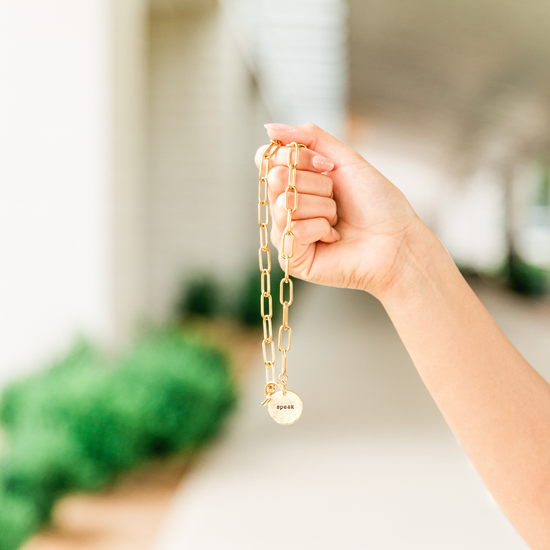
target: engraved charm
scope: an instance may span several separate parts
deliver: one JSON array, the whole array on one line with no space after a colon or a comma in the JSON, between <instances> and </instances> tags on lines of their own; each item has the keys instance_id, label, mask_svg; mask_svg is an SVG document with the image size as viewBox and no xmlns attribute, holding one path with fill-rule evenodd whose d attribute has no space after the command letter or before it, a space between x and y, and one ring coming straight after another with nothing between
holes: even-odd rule
<instances>
[{"instance_id":1,"label":"engraved charm","mask_svg":"<svg viewBox=\"0 0 550 550\"><path fill-rule=\"evenodd\" d=\"M282 425L288 425L292 424L298 420L302 413L303 407L302 401L296 393L287 390L285 394L281 391L276 392L271 398L267 405L270 416L278 423Z\"/></svg>"}]
</instances>

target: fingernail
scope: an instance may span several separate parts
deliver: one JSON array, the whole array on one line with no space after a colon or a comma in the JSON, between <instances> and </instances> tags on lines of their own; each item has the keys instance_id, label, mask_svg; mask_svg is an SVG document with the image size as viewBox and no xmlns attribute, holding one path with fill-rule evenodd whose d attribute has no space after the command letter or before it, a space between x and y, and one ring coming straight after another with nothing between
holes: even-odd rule
<instances>
[{"instance_id":1,"label":"fingernail","mask_svg":"<svg viewBox=\"0 0 550 550\"><path fill-rule=\"evenodd\" d=\"M332 234L335 240L337 241L341 240L341 236L338 232L338 231L333 228L332 229Z\"/></svg>"},{"instance_id":2,"label":"fingernail","mask_svg":"<svg viewBox=\"0 0 550 550\"><path fill-rule=\"evenodd\" d=\"M320 156L315 156L312 161L313 166L318 169L324 171L329 171L333 169L334 167L334 163L328 159L324 157Z\"/></svg>"},{"instance_id":3,"label":"fingernail","mask_svg":"<svg viewBox=\"0 0 550 550\"><path fill-rule=\"evenodd\" d=\"M290 131L294 130L294 127L285 124L275 123L264 124L264 128L279 131Z\"/></svg>"}]
</instances>

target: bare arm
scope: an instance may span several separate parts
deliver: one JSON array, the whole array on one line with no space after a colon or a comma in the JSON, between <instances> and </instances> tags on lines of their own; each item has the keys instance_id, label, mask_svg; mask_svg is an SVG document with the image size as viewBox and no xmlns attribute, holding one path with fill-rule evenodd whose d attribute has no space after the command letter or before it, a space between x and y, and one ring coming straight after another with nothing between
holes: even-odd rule
<instances>
[{"instance_id":1,"label":"bare arm","mask_svg":"<svg viewBox=\"0 0 550 550\"><path fill-rule=\"evenodd\" d=\"M310 148L301 154L297 183L300 197L292 228L296 242L292 274L316 283L365 290L377 297L385 307L423 380L453 431L500 507L517 530L534 550L550 550L550 386L527 362L507 339L467 284L440 242L414 212L401 192L356 152L313 125L293 127L268 125L268 135L286 144L297 140ZM279 243L286 218L281 194L286 186L286 152L282 151L272 161L275 168L268 177L273 216L272 242Z\"/></svg>"},{"instance_id":2,"label":"bare arm","mask_svg":"<svg viewBox=\"0 0 550 550\"><path fill-rule=\"evenodd\" d=\"M517 530L534 550L550 549L550 386L527 362L505 336L465 281L439 241L427 228L421 228L408 253L408 266L391 290L380 297L424 382L454 433L502 510Z\"/></svg>"}]
</instances>

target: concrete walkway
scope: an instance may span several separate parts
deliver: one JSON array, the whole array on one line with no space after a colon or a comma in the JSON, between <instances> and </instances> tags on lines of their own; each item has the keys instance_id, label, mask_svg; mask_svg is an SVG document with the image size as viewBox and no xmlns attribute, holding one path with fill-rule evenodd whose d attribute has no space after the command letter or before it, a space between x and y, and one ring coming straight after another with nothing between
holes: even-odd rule
<instances>
[{"instance_id":1,"label":"concrete walkway","mask_svg":"<svg viewBox=\"0 0 550 550\"><path fill-rule=\"evenodd\" d=\"M297 424L286 427L276 425L260 405L263 394L262 359L244 392L242 405L227 435L210 451L192 475L182 483L154 550L307 550L311 549L378 550L523 550L528 549L499 510L447 426L420 379L379 302L363 293L304 285L295 293L296 307L292 310L293 346L289 359L290 389L297 391L304 403L304 414ZM486 305L520 350L548 379L550 375L550 317L548 311L507 295L487 289L479 293Z\"/></svg>"}]
</instances>

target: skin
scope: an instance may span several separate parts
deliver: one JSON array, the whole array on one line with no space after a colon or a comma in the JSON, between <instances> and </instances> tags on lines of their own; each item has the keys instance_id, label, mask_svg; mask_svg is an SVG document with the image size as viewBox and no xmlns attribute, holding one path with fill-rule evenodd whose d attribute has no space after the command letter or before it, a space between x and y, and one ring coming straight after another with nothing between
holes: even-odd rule
<instances>
[{"instance_id":1,"label":"skin","mask_svg":"<svg viewBox=\"0 0 550 550\"><path fill-rule=\"evenodd\" d=\"M388 180L356 152L311 123L295 127L270 123L266 127L270 139L304 144L309 149L301 149L296 184L299 192L298 207L293 217L292 230L295 236L295 249L290 274L318 284L364 290L378 298L387 311L423 380L452 430L505 515L533 550L550 550L550 386L526 361L505 336L463 278L441 243L416 214L402 193ZM286 148L281 148L272 160L268 179L272 218L272 241L278 248L286 222L284 196L288 175ZM258 150L255 160L258 164L266 145Z\"/></svg>"}]
</instances>

